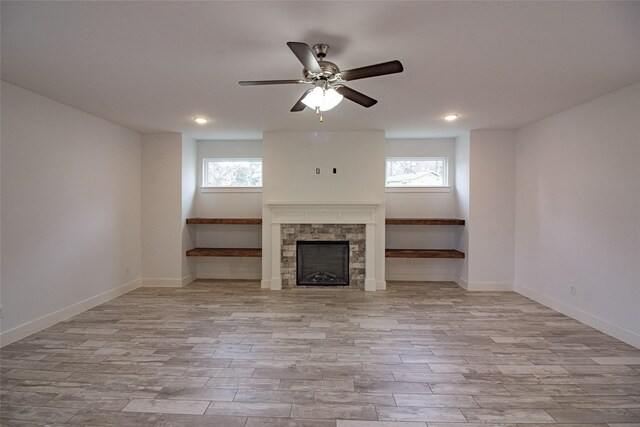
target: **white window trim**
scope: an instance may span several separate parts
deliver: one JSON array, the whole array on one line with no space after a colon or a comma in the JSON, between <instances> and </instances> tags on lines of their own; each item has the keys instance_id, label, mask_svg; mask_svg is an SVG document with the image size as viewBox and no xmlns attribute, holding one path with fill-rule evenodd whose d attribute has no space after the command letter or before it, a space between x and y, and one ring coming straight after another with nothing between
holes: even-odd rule
<instances>
[{"instance_id":1,"label":"white window trim","mask_svg":"<svg viewBox=\"0 0 640 427\"><path fill-rule=\"evenodd\" d=\"M451 191L451 187L449 181L449 158L444 156L416 157L407 156L397 157L393 156L385 158L385 192L393 192L420 193L424 192L439 193L446 193ZM387 164L388 161L428 161L431 160L444 160L444 169L443 174L444 182L444 186L387 186L386 182Z\"/></svg>"},{"instance_id":2,"label":"white window trim","mask_svg":"<svg viewBox=\"0 0 640 427\"><path fill-rule=\"evenodd\" d=\"M453 187L447 186L443 186L441 187L385 187L385 192L388 193L450 193Z\"/></svg>"},{"instance_id":3,"label":"white window trim","mask_svg":"<svg viewBox=\"0 0 640 427\"><path fill-rule=\"evenodd\" d=\"M262 193L264 187L200 187L200 192L203 193Z\"/></svg>"},{"instance_id":4,"label":"white window trim","mask_svg":"<svg viewBox=\"0 0 640 427\"><path fill-rule=\"evenodd\" d=\"M204 185L207 175L206 170L208 161L223 162L227 161L230 162L238 162L243 161L260 162L262 168L263 158L229 158L207 157L203 157L202 162L202 170L201 168L202 178L200 181L200 191L204 193L206 192L235 193L253 193L262 192L262 186L256 187L232 187L210 186L206 186Z\"/></svg>"}]
</instances>

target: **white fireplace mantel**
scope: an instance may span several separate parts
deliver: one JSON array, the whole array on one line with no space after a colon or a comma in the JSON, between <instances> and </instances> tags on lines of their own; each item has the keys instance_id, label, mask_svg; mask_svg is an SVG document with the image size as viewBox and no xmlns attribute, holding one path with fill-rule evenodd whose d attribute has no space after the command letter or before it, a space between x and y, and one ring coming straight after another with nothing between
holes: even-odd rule
<instances>
[{"instance_id":1,"label":"white fireplace mantel","mask_svg":"<svg viewBox=\"0 0 640 427\"><path fill-rule=\"evenodd\" d=\"M300 224L374 224L376 211L380 204L267 204L271 211L271 220L272 224L281 224L285 223Z\"/></svg>"},{"instance_id":2,"label":"white fireplace mantel","mask_svg":"<svg viewBox=\"0 0 640 427\"><path fill-rule=\"evenodd\" d=\"M281 265L281 224L366 224L366 238L365 291L376 291L375 269L376 255L375 244L376 217L377 209L382 205L373 203L359 204L297 204L274 203L265 205L270 213L271 233L271 270L270 287L273 291L282 289Z\"/></svg>"}]
</instances>

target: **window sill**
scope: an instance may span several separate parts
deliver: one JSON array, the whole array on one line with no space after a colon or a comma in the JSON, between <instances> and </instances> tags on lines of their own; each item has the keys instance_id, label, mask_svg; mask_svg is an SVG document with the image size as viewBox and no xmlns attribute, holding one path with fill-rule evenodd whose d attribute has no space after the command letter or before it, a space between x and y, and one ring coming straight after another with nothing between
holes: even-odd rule
<instances>
[{"instance_id":1,"label":"window sill","mask_svg":"<svg viewBox=\"0 0 640 427\"><path fill-rule=\"evenodd\" d=\"M450 193L453 187L385 187L385 192L388 193Z\"/></svg>"},{"instance_id":2,"label":"window sill","mask_svg":"<svg viewBox=\"0 0 640 427\"><path fill-rule=\"evenodd\" d=\"M230 187L226 188L218 187L200 187L200 192L203 193L262 193L262 187Z\"/></svg>"}]
</instances>

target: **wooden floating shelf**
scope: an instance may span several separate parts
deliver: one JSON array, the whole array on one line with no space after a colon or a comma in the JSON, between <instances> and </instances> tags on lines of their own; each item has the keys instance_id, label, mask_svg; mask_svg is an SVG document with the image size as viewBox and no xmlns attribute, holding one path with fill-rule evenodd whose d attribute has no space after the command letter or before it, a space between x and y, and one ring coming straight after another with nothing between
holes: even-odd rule
<instances>
[{"instance_id":1,"label":"wooden floating shelf","mask_svg":"<svg viewBox=\"0 0 640 427\"><path fill-rule=\"evenodd\" d=\"M195 248L186 252L186 256L209 257L262 257L262 248Z\"/></svg>"},{"instance_id":2,"label":"wooden floating shelf","mask_svg":"<svg viewBox=\"0 0 640 427\"><path fill-rule=\"evenodd\" d=\"M465 225L465 219L445 218L386 218L385 223L388 225Z\"/></svg>"},{"instance_id":3,"label":"wooden floating shelf","mask_svg":"<svg viewBox=\"0 0 640 427\"><path fill-rule=\"evenodd\" d=\"M262 218L187 218L186 223L189 224L223 224L227 225L242 224L249 224L258 225L262 224Z\"/></svg>"},{"instance_id":4,"label":"wooden floating shelf","mask_svg":"<svg viewBox=\"0 0 640 427\"><path fill-rule=\"evenodd\" d=\"M440 249L385 249L385 258L427 258L450 259L465 259L465 253L456 250Z\"/></svg>"}]
</instances>

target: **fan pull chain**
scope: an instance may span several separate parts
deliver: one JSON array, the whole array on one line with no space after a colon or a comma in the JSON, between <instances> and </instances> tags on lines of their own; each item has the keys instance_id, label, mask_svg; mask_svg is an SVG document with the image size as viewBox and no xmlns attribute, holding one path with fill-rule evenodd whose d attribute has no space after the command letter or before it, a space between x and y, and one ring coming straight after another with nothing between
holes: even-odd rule
<instances>
[{"instance_id":1,"label":"fan pull chain","mask_svg":"<svg viewBox=\"0 0 640 427\"><path fill-rule=\"evenodd\" d=\"M320 122L323 123L323 117L321 113L320 114L320 110L319 107L316 107L316 113L319 117Z\"/></svg>"}]
</instances>

